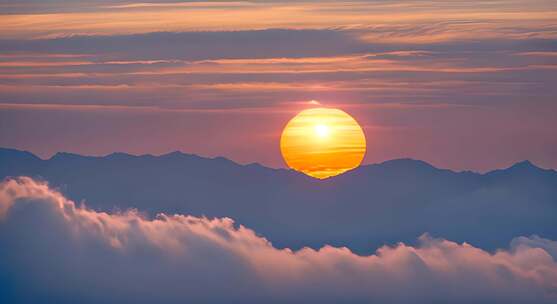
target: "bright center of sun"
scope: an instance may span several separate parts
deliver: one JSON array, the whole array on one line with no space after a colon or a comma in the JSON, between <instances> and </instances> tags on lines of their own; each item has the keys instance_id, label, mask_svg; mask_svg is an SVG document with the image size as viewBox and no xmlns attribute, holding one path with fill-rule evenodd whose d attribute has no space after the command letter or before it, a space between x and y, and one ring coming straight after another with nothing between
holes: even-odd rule
<instances>
[{"instance_id":1,"label":"bright center of sun","mask_svg":"<svg viewBox=\"0 0 557 304\"><path fill-rule=\"evenodd\" d=\"M327 126L325 125L316 125L315 128L315 132L316 132L318 136L322 137L326 137L328 135L329 131Z\"/></svg>"},{"instance_id":2,"label":"bright center of sun","mask_svg":"<svg viewBox=\"0 0 557 304\"><path fill-rule=\"evenodd\" d=\"M314 108L300 112L288 122L281 135L280 145L282 156L289 167L313 177L323 179L340 174L360 166L366 151L366 141L364 133L357 121L344 111L331 108Z\"/></svg>"}]
</instances>

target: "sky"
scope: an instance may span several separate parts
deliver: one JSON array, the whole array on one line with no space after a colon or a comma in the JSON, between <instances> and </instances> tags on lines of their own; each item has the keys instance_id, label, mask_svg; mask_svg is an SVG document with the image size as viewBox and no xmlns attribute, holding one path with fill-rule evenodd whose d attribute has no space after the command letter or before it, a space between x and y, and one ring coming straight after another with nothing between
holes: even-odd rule
<instances>
[{"instance_id":1,"label":"sky","mask_svg":"<svg viewBox=\"0 0 557 304\"><path fill-rule=\"evenodd\" d=\"M507 166L526 158L543 167L557 168L557 86L557 2L505 0L477 1L386 1L152 1L145 3L113 0L70 1L58 0L0 0L0 121L0 146L28 150L46 159L59 151L101 156L117 151L138 154L159 154L177 150L211 157L223 156L241 163L257 162L272 167L285 167L278 148L281 130L296 113L316 105L338 108L352 115L364 128L368 146L364 163L374 163L401 157L421 159L439 167L483 171Z\"/></svg>"}]
</instances>

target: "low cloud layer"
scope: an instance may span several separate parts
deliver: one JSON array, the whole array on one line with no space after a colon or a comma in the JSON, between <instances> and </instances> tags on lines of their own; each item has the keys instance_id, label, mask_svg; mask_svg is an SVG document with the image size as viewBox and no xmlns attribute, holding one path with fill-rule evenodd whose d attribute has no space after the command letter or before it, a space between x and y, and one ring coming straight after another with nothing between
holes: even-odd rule
<instances>
[{"instance_id":1,"label":"low cloud layer","mask_svg":"<svg viewBox=\"0 0 557 304\"><path fill-rule=\"evenodd\" d=\"M490 253L474 247L424 235L415 247L403 244L382 247L372 256L358 256L344 248L325 247L317 251L310 249L296 251L275 249L266 239L226 218L216 219L199 218L185 215L161 215L151 220L134 211L110 214L90 210L69 200L46 184L24 177L7 180L0 184L0 302L13 303L42 301L91 303L96 302L172 303L177 302L241 302L246 303L275 302L344 302L435 303L440 302L463 303L554 303L557 299L557 242L537 237L517 237L508 249Z\"/></svg>"}]
</instances>

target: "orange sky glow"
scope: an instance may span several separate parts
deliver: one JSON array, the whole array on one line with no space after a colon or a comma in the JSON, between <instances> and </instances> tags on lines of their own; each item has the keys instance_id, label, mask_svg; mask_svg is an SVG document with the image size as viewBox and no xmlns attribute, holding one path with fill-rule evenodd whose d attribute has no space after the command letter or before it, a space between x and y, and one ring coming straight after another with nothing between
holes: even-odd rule
<instances>
[{"instance_id":1,"label":"orange sky glow","mask_svg":"<svg viewBox=\"0 0 557 304\"><path fill-rule=\"evenodd\" d=\"M420 158L436 165L458 169L486 170L507 165L527 158L549 167L557 166L556 141L549 130L555 129L557 62L557 4L549 0L446 1L154 1L142 3L114 0L80 2L60 0L46 1L0 1L0 145L29 150L47 158L58 150L98 155L118 151L134 153L162 153L179 150L210 156L225 156L242 163L259 162L272 167L285 167L278 144L283 126L297 113L312 106L311 101L350 112L374 142L366 151L364 164L400 157ZM96 146L83 141L83 132L96 139ZM212 137L196 135L191 129L201 129Z\"/></svg>"}]
</instances>

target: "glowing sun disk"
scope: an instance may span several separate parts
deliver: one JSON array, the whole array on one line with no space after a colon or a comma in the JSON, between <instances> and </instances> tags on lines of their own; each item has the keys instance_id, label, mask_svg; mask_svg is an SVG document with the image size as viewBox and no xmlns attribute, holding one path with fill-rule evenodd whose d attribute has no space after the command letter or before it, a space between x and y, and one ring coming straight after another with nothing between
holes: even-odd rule
<instances>
[{"instance_id":1,"label":"glowing sun disk","mask_svg":"<svg viewBox=\"0 0 557 304\"><path fill-rule=\"evenodd\" d=\"M366 149L366 140L362 128L351 116L342 110L330 108L312 108L301 112L289 121L282 133L280 143L281 153L287 165L291 168L316 178L322 179L340 174L344 172L358 167L363 159Z\"/></svg>"}]
</instances>

